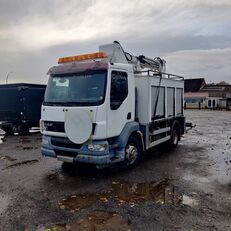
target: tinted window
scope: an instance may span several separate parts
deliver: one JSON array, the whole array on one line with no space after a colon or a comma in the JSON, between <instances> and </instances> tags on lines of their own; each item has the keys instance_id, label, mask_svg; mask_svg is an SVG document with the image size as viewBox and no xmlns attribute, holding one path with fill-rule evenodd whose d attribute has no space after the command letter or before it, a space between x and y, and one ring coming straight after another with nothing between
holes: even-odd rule
<instances>
[{"instance_id":1,"label":"tinted window","mask_svg":"<svg viewBox=\"0 0 231 231\"><path fill-rule=\"evenodd\" d=\"M112 71L111 78L111 88L110 101L111 109L114 110L115 110L120 107L120 106L126 98L128 94L128 86L127 73L125 72L116 71Z\"/></svg>"}]
</instances>

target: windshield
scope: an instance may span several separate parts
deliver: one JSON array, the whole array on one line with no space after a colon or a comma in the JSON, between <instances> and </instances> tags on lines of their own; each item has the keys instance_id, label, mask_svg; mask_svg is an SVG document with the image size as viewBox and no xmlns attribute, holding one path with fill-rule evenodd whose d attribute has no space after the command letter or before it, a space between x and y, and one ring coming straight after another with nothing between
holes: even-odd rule
<instances>
[{"instance_id":1,"label":"windshield","mask_svg":"<svg viewBox=\"0 0 231 231\"><path fill-rule=\"evenodd\" d=\"M45 98L44 105L55 105L86 106L99 105L104 102L106 85L106 80L107 70L97 70L99 71L94 71L74 74L50 76L45 94Z\"/></svg>"}]
</instances>

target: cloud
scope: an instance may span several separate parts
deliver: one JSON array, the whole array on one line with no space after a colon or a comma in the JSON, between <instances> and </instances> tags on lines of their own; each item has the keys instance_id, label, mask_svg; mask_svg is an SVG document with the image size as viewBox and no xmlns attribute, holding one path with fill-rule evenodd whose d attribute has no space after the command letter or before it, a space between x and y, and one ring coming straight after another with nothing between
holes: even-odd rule
<instances>
[{"instance_id":1,"label":"cloud","mask_svg":"<svg viewBox=\"0 0 231 231\"><path fill-rule=\"evenodd\" d=\"M185 56L196 53L195 55L205 54L208 49L212 53L226 50L231 47L231 31L228 29L231 23L231 4L230 0L213 1L209 0L200 1L196 0L187 1L183 0L174 1L170 0L135 0L131 1L117 0L87 0L83 1L77 0L42 0L38 1L28 0L0 0L0 81L4 81L5 76L8 71L15 70L11 77L11 81L29 81L40 82L40 78L55 61L60 56L73 55L98 50L98 45L118 40L130 52L137 55L142 54L152 57L159 56L167 56L170 61L170 66L174 71L178 65L177 60L184 56L185 60L183 69L178 71L182 74L182 70L193 75L190 64L191 58ZM198 69L198 75L206 75L213 76L209 69ZM210 63L210 56L203 56L206 63ZM224 68L222 72L227 76L229 70ZM175 59L170 57L177 57L176 64L172 64ZM217 56L222 60L223 56Z\"/></svg>"},{"instance_id":2,"label":"cloud","mask_svg":"<svg viewBox=\"0 0 231 231\"><path fill-rule=\"evenodd\" d=\"M186 50L182 51L174 52L165 57L167 64L167 71L170 72L177 73L184 76L188 78L203 77L209 82L213 81L218 82L224 80L231 84L231 68L230 64L231 56L231 48L226 48L222 49L198 50Z\"/></svg>"},{"instance_id":3,"label":"cloud","mask_svg":"<svg viewBox=\"0 0 231 231\"><path fill-rule=\"evenodd\" d=\"M1 10L1 20L4 25L6 30L24 47L32 49L41 48L75 41L80 42L97 38L110 37L122 35L126 38L137 37L141 39L148 38L153 38L170 37L189 34L194 35L218 35L220 30L224 30L223 25L226 19L227 26L230 21L230 16L231 12L228 1L219 1L219 3L208 1L201 2L193 0L186 3L184 0L172 1L167 0L163 1L143 1L137 0L124 2L123 0L111 1L96 0L80 1L74 1L72 0L67 2L62 0L54 1L36 1L16 0L16 4L9 3L5 1L6 5ZM6 12L10 13L6 17Z\"/></svg>"}]
</instances>

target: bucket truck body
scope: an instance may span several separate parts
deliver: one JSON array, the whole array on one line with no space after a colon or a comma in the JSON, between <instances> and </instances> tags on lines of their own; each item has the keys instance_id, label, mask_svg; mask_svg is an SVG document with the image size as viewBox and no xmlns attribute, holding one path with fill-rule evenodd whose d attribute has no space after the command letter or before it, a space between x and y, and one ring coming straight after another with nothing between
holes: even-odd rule
<instances>
[{"instance_id":1,"label":"bucket truck body","mask_svg":"<svg viewBox=\"0 0 231 231\"><path fill-rule=\"evenodd\" d=\"M181 136L185 131L185 119L183 113L183 92L184 82L182 77L165 73L165 61L158 58L152 60L143 56L136 57L124 52L119 43L100 46L99 52L85 55L60 58L59 65L52 67L48 73L50 75L42 109L40 125L43 139L41 152L45 156L53 157L65 162L79 162L90 163L101 167L121 162L125 167L131 167L137 164L144 151L162 143L167 143L169 147L176 147Z\"/></svg>"}]
</instances>

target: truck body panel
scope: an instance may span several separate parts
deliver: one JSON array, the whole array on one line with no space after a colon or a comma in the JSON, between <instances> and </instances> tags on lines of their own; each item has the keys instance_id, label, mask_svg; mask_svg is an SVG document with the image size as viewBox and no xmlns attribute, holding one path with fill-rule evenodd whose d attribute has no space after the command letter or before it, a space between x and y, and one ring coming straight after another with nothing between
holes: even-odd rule
<instances>
[{"instance_id":1,"label":"truck body panel","mask_svg":"<svg viewBox=\"0 0 231 231\"><path fill-rule=\"evenodd\" d=\"M179 115L183 115L183 106L182 104L183 100L183 96L184 82L180 80L167 79L163 78L160 84L160 77L154 76L145 76L135 75L135 83L137 90L137 114L140 124L146 124L151 123L154 111L156 100L158 100L156 112L156 119L164 118L166 119L170 117ZM161 88L158 99L156 97L159 86Z\"/></svg>"}]
</instances>

